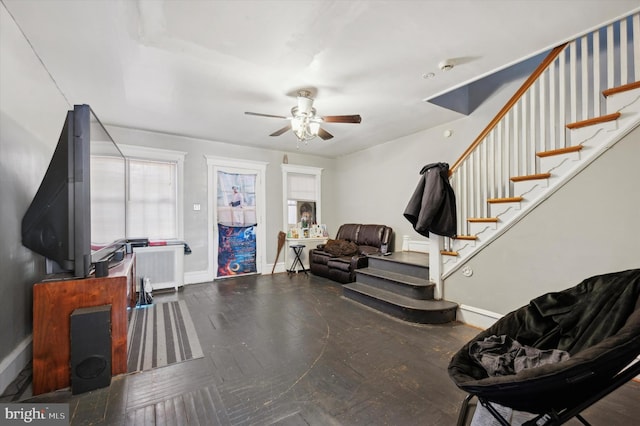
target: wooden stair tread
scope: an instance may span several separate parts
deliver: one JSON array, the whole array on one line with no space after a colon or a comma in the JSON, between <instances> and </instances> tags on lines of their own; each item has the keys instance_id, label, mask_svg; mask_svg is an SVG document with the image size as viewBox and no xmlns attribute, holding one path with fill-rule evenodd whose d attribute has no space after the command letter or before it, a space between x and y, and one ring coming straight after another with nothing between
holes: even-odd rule
<instances>
[{"instance_id":1,"label":"wooden stair tread","mask_svg":"<svg viewBox=\"0 0 640 426\"><path fill-rule=\"evenodd\" d=\"M465 240L477 240L477 236L473 235L457 235L452 239Z\"/></svg>"},{"instance_id":2,"label":"wooden stair tread","mask_svg":"<svg viewBox=\"0 0 640 426\"><path fill-rule=\"evenodd\" d=\"M631 90L638 89L640 89L640 81L636 82L635 82L616 87L608 89L602 91L603 96L606 97L616 94Z\"/></svg>"},{"instance_id":3,"label":"wooden stair tread","mask_svg":"<svg viewBox=\"0 0 640 426\"><path fill-rule=\"evenodd\" d=\"M495 198L491 198L486 201L493 204L502 203L516 202L520 202L524 199L522 198L524 197L518 196L514 197Z\"/></svg>"},{"instance_id":4,"label":"wooden stair tread","mask_svg":"<svg viewBox=\"0 0 640 426\"><path fill-rule=\"evenodd\" d=\"M581 145L575 145L577 146L572 146L564 148L555 149L555 150L544 151L536 153L536 156L541 157L545 157L564 154L568 153L577 152L581 150L582 150L583 146Z\"/></svg>"},{"instance_id":5,"label":"wooden stair tread","mask_svg":"<svg viewBox=\"0 0 640 426\"><path fill-rule=\"evenodd\" d=\"M567 124L566 127L569 129L575 129L585 127L592 125L616 120L620 117L621 113L619 112L614 113L576 122Z\"/></svg>"},{"instance_id":6,"label":"wooden stair tread","mask_svg":"<svg viewBox=\"0 0 640 426\"><path fill-rule=\"evenodd\" d=\"M439 252L443 255L454 256L458 256L458 252L456 251L452 251L442 250Z\"/></svg>"},{"instance_id":7,"label":"wooden stair tread","mask_svg":"<svg viewBox=\"0 0 640 426\"><path fill-rule=\"evenodd\" d=\"M468 218L467 221L471 223L493 223L498 222L498 218Z\"/></svg>"},{"instance_id":8,"label":"wooden stair tread","mask_svg":"<svg viewBox=\"0 0 640 426\"><path fill-rule=\"evenodd\" d=\"M368 268L357 269L355 274L361 274L384 279L390 281L416 287L432 287L434 284L425 279L420 278L409 275L391 271L384 270L376 268L366 267Z\"/></svg>"},{"instance_id":9,"label":"wooden stair tread","mask_svg":"<svg viewBox=\"0 0 640 426\"><path fill-rule=\"evenodd\" d=\"M397 294L389 291L377 288L356 282L348 284L342 286L345 289L366 295L373 298L402 307L415 310L430 311L436 311L456 309L458 305L456 303L442 300L435 300L415 299Z\"/></svg>"},{"instance_id":10,"label":"wooden stair tread","mask_svg":"<svg viewBox=\"0 0 640 426\"><path fill-rule=\"evenodd\" d=\"M551 173L539 173L541 174L536 174L520 176L511 177L510 180L513 182L519 182L532 180L547 179L551 177Z\"/></svg>"},{"instance_id":11,"label":"wooden stair tread","mask_svg":"<svg viewBox=\"0 0 640 426\"><path fill-rule=\"evenodd\" d=\"M399 252L394 252L389 255L383 255L376 253L368 255L368 257L380 260L385 262L389 262L408 265L416 267L424 268L428 269L429 261L429 254L420 252L401 251Z\"/></svg>"}]
</instances>

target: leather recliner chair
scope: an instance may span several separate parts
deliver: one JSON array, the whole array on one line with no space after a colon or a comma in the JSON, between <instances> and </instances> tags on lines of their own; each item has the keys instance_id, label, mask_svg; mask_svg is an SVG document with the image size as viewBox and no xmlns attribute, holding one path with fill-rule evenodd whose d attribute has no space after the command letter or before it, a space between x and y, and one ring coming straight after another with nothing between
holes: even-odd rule
<instances>
[{"instance_id":1,"label":"leather recliner chair","mask_svg":"<svg viewBox=\"0 0 640 426\"><path fill-rule=\"evenodd\" d=\"M326 244L318 245L318 248L309 250L310 271L314 274L325 277L343 284L354 282L356 269L368 267L368 254L379 253L383 244L390 245L393 229L384 225L368 224L342 224L338 230L335 240L354 243L357 247L356 253L351 255L332 254L325 250Z\"/></svg>"}]
</instances>

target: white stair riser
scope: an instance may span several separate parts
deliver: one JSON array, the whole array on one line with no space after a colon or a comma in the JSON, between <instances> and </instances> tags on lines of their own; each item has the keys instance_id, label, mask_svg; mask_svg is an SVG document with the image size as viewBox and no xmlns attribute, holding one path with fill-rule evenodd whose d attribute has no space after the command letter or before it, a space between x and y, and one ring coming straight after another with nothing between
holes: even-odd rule
<instances>
[{"instance_id":1,"label":"white stair riser","mask_svg":"<svg viewBox=\"0 0 640 426\"><path fill-rule=\"evenodd\" d=\"M534 194L538 192L542 191L548 187L548 179L535 179L537 180L532 180L516 182L513 183L513 196L522 196ZM532 198L530 196L526 198Z\"/></svg>"},{"instance_id":2,"label":"white stair riser","mask_svg":"<svg viewBox=\"0 0 640 426\"><path fill-rule=\"evenodd\" d=\"M513 216L521 207L521 202L509 202L507 203L494 203L490 204L489 209L491 217L498 217L504 222L505 218Z\"/></svg>"},{"instance_id":3,"label":"white stair riser","mask_svg":"<svg viewBox=\"0 0 640 426\"><path fill-rule=\"evenodd\" d=\"M571 169L574 165L574 163L580 160L580 155L578 151L570 153L540 158L539 165L539 173L551 173L554 175L562 175L566 170Z\"/></svg>"},{"instance_id":4,"label":"white stair riser","mask_svg":"<svg viewBox=\"0 0 640 426\"><path fill-rule=\"evenodd\" d=\"M640 89L636 89L608 96L606 99L606 105L607 113L611 114L623 110L627 113L640 113Z\"/></svg>"},{"instance_id":5,"label":"white stair riser","mask_svg":"<svg viewBox=\"0 0 640 426\"><path fill-rule=\"evenodd\" d=\"M583 144L588 141L598 137L599 133L614 131L618 130L618 121L610 121L608 122L600 123L588 126L570 130L569 135L572 147Z\"/></svg>"}]
</instances>

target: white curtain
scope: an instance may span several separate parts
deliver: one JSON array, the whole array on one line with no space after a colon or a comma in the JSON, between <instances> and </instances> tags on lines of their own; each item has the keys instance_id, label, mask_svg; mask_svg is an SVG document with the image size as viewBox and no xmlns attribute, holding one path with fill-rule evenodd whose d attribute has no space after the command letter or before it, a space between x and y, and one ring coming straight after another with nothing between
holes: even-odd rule
<instances>
[{"instance_id":1,"label":"white curtain","mask_svg":"<svg viewBox=\"0 0 640 426\"><path fill-rule=\"evenodd\" d=\"M287 199L293 200L317 201L316 186L316 175L293 173L287 173Z\"/></svg>"},{"instance_id":2,"label":"white curtain","mask_svg":"<svg viewBox=\"0 0 640 426\"><path fill-rule=\"evenodd\" d=\"M316 186L316 181L317 177L315 175L298 173L287 173L287 211L288 223L289 225L296 224L299 218L299 212L297 206L299 201L317 201Z\"/></svg>"},{"instance_id":3,"label":"white curtain","mask_svg":"<svg viewBox=\"0 0 640 426\"><path fill-rule=\"evenodd\" d=\"M123 218L126 210L125 203L125 172L124 161L123 157L99 156L91 156L90 162L91 174L91 244L98 246L110 243L125 236L125 222Z\"/></svg>"},{"instance_id":4,"label":"white curtain","mask_svg":"<svg viewBox=\"0 0 640 426\"><path fill-rule=\"evenodd\" d=\"M145 237L152 239L170 239L178 237L177 226L177 165L173 162L165 162L130 159L129 164L129 192L127 222L127 233L130 238Z\"/></svg>"}]
</instances>

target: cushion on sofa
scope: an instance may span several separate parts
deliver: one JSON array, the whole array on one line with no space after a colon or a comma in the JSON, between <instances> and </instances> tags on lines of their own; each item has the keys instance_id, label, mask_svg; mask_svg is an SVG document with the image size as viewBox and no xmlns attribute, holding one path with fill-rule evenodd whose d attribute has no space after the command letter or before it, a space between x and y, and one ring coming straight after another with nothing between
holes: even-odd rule
<instances>
[{"instance_id":1,"label":"cushion on sofa","mask_svg":"<svg viewBox=\"0 0 640 426\"><path fill-rule=\"evenodd\" d=\"M335 240L329 239L324 247L324 251L332 255L337 256L350 256L356 254L358 251L358 246L354 243L350 241L344 240Z\"/></svg>"},{"instance_id":2,"label":"cushion on sofa","mask_svg":"<svg viewBox=\"0 0 640 426\"><path fill-rule=\"evenodd\" d=\"M327 264L330 269L334 269L346 272L351 272L352 268L350 260L350 258L340 257L338 258L333 258L329 260L328 260Z\"/></svg>"},{"instance_id":3,"label":"cushion on sofa","mask_svg":"<svg viewBox=\"0 0 640 426\"><path fill-rule=\"evenodd\" d=\"M336 239L340 239L354 242L358 242L358 237L361 226L360 224L344 224L340 226L340 227L336 236Z\"/></svg>"},{"instance_id":4,"label":"cushion on sofa","mask_svg":"<svg viewBox=\"0 0 640 426\"><path fill-rule=\"evenodd\" d=\"M359 230L358 237L356 242L360 245L380 247L383 238L384 226L372 224L365 225L361 225Z\"/></svg>"}]
</instances>

